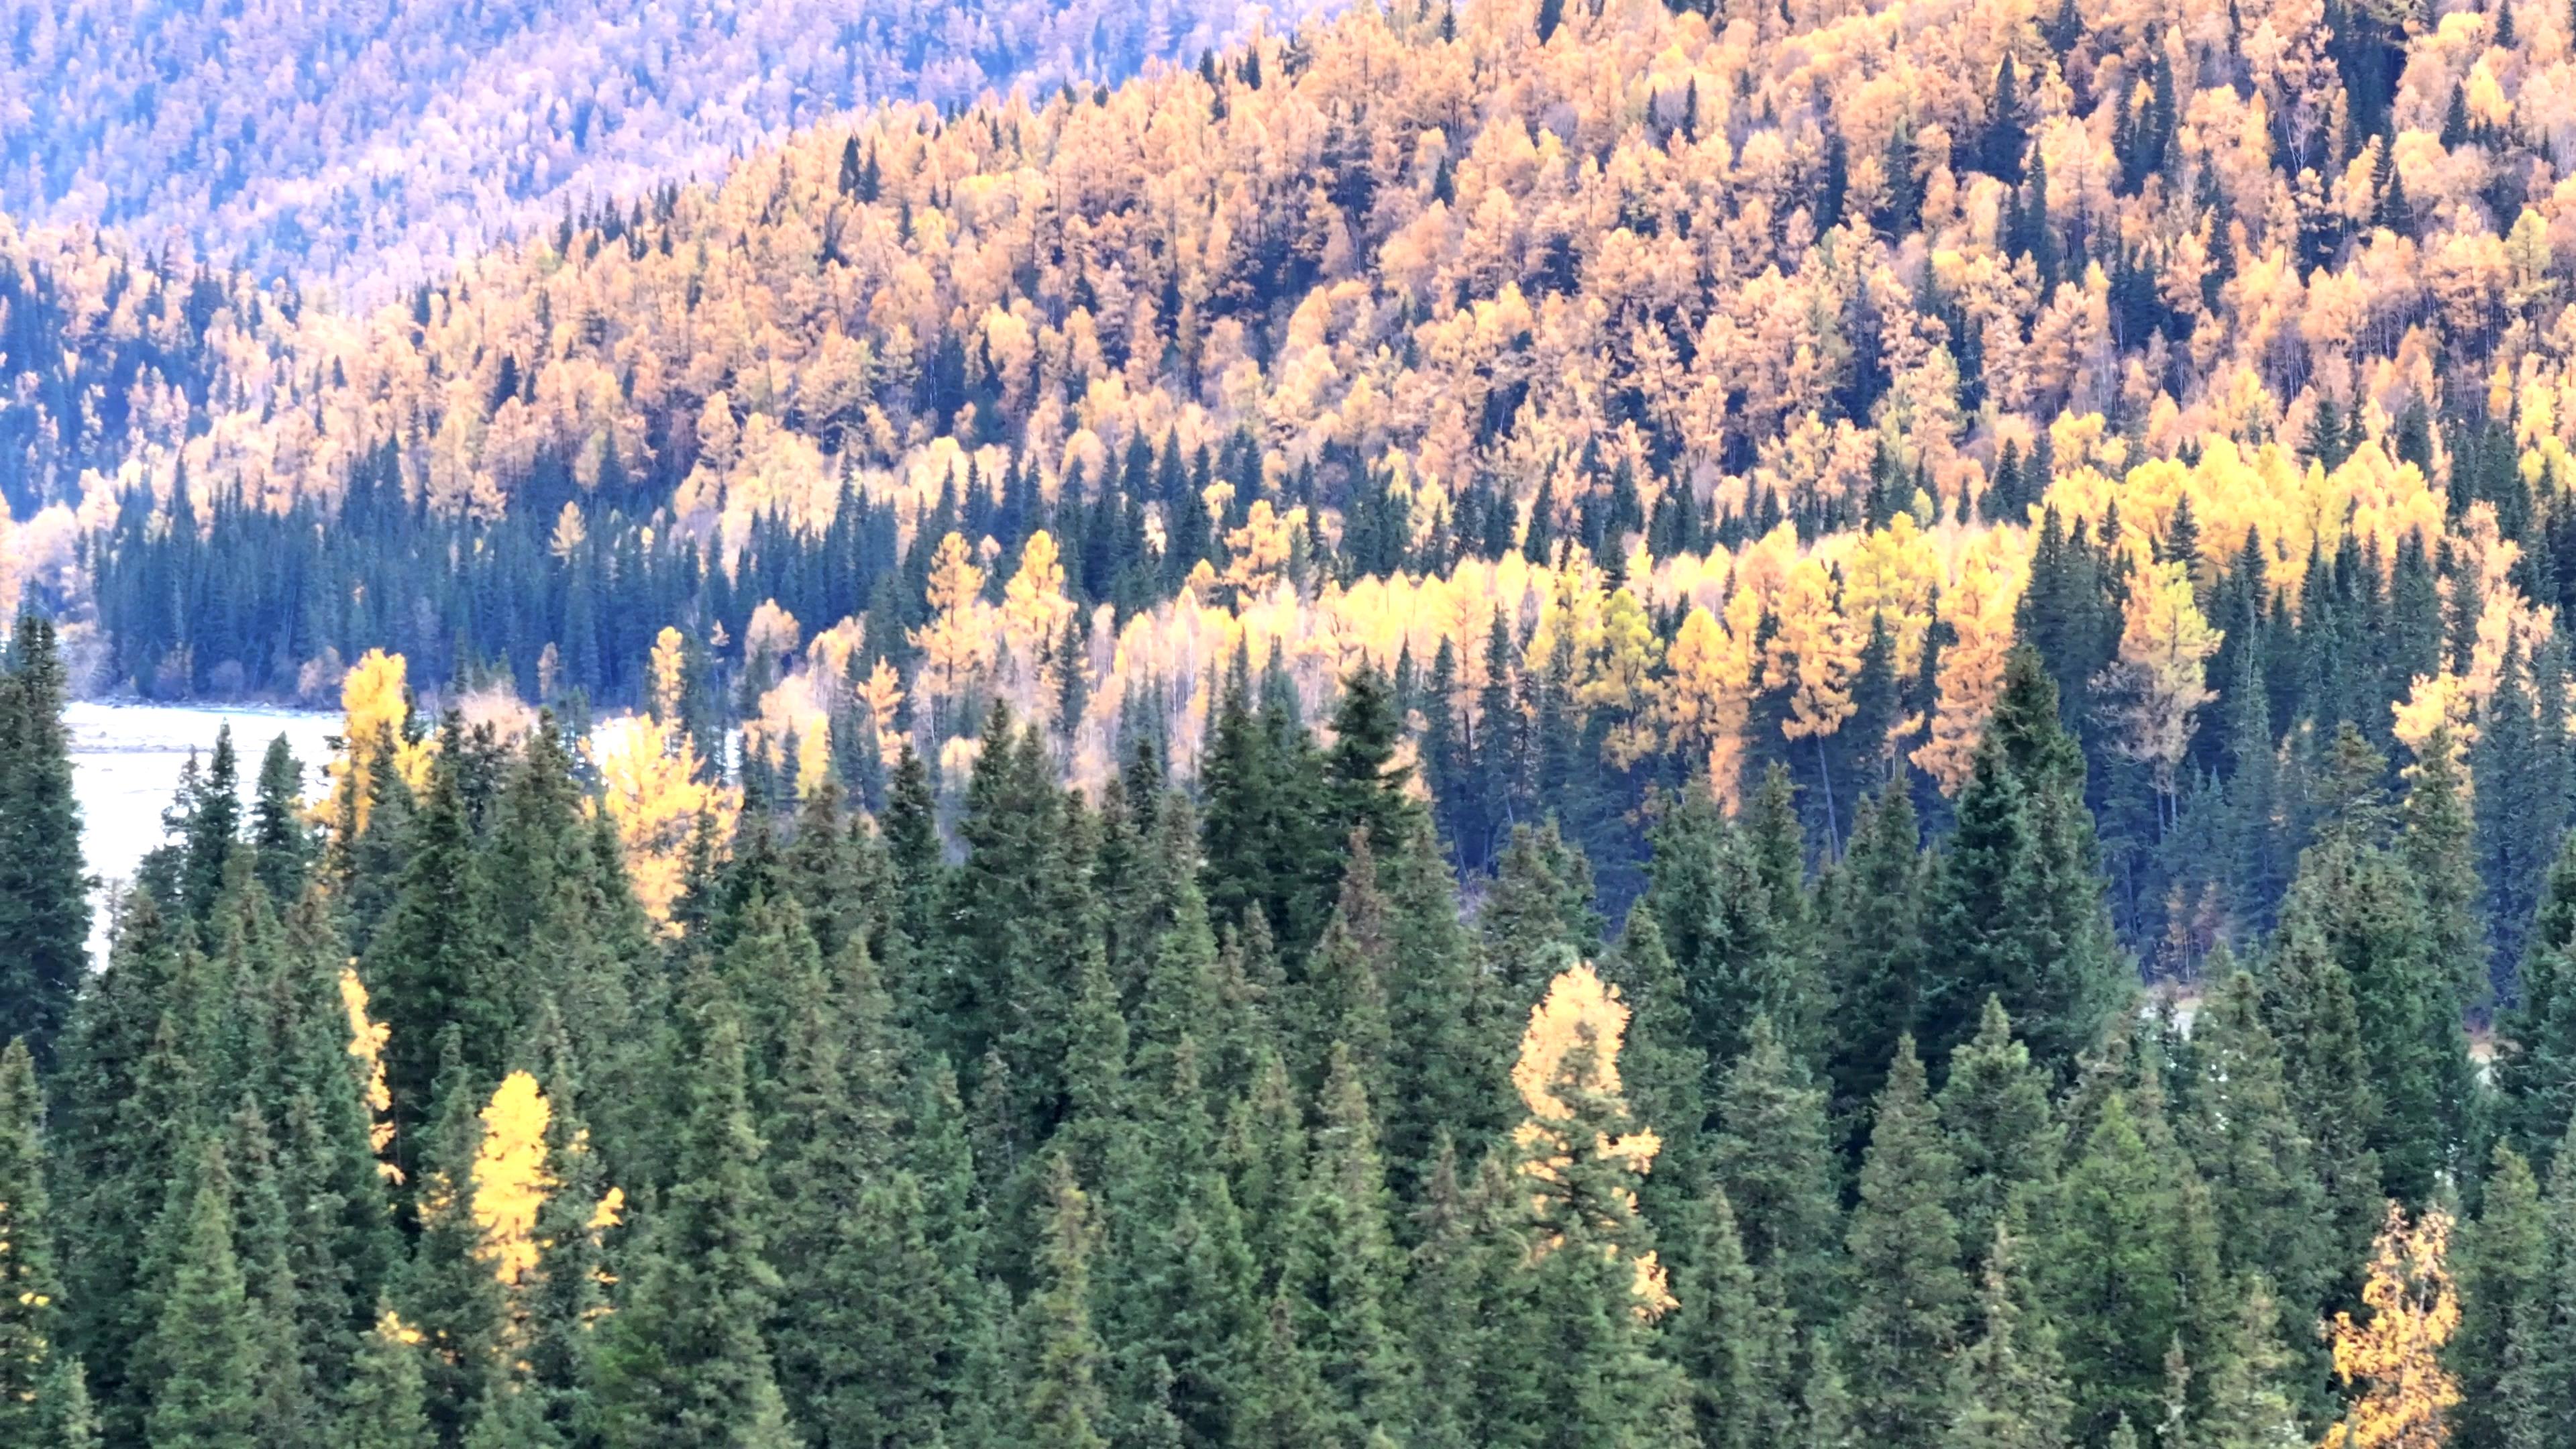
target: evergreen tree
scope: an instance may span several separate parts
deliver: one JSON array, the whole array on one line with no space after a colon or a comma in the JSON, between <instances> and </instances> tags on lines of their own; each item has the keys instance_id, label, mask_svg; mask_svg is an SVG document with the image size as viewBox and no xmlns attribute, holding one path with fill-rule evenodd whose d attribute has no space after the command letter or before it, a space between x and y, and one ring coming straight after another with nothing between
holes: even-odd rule
<instances>
[{"instance_id":1,"label":"evergreen tree","mask_svg":"<svg viewBox=\"0 0 2576 1449\"><path fill-rule=\"evenodd\" d=\"M1972 1259L2008 1225L2027 1221L2054 1181L2063 1141L2051 1107L2048 1076L2032 1062L2028 1047L2013 1036L2011 1022L1999 1001L1989 998L1977 1037L1954 1053L1948 1079L1938 1097L1940 1120L1949 1152L1957 1164L1959 1193L1951 1204L1962 1242Z\"/></svg>"},{"instance_id":2,"label":"evergreen tree","mask_svg":"<svg viewBox=\"0 0 2576 1449\"><path fill-rule=\"evenodd\" d=\"M1936 1441L1946 1449L2060 1449L2068 1443L2067 1426L2073 1409L2051 1324L2032 1310L2033 1296L2022 1269L2017 1244L2009 1228L2000 1223L1984 1257L1983 1284L1979 1298L1980 1334L1955 1361L1947 1418Z\"/></svg>"},{"instance_id":3,"label":"evergreen tree","mask_svg":"<svg viewBox=\"0 0 2576 1449\"><path fill-rule=\"evenodd\" d=\"M0 813L10 824L0 835L0 940L10 944L0 956L0 1036L25 1039L40 1068L50 1064L88 960L90 910L82 865L80 809L73 790L68 738L61 716L69 690L52 623L29 614L20 619L0 660Z\"/></svg>"},{"instance_id":4,"label":"evergreen tree","mask_svg":"<svg viewBox=\"0 0 2576 1449\"><path fill-rule=\"evenodd\" d=\"M156 1371L148 1426L150 1443L159 1449L255 1449L259 1444L259 1388L266 1369L258 1350L263 1335L234 1250L231 1226L233 1207L224 1186L225 1171L220 1149L209 1143L197 1174L198 1184L184 1207L180 1249L152 1347L151 1360Z\"/></svg>"},{"instance_id":5,"label":"evergreen tree","mask_svg":"<svg viewBox=\"0 0 2576 1449\"><path fill-rule=\"evenodd\" d=\"M1764 1017L1755 1019L1750 1047L1722 1080L1715 1101L1719 1130L1709 1150L1711 1175L1735 1205L1748 1259L1768 1290L1795 1311L1802 1326L1827 1323L1840 1316L1840 1276L1834 1248L1842 1233L1834 1157L1829 1143L1824 1095L1788 1057Z\"/></svg>"},{"instance_id":6,"label":"evergreen tree","mask_svg":"<svg viewBox=\"0 0 2576 1449\"><path fill-rule=\"evenodd\" d=\"M32 1055L23 1040L13 1040L0 1057L0 1447L30 1449L50 1442L63 1362L57 1354L60 1281L46 1181L47 1166L40 1131L40 1103Z\"/></svg>"},{"instance_id":7,"label":"evergreen tree","mask_svg":"<svg viewBox=\"0 0 2576 1449\"><path fill-rule=\"evenodd\" d=\"M1042 1287L1032 1299L1027 1314L1027 1381L1021 1406L1031 1441L1075 1449L1105 1449L1109 1442L1099 1429L1108 1411L1096 1379L1103 1350L1092 1323L1090 1266L1096 1245L1089 1198L1076 1182L1069 1159L1058 1153L1050 1158L1046 1172L1047 1221L1038 1256Z\"/></svg>"},{"instance_id":8,"label":"evergreen tree","mask_svg":"<svg viewBox=\"0 0 2576 1449\"><path fill-rule=\"evenodd\" d=\"M425 1386L421 1363L420 1335L387 1307L381 1311L376 1327L366 1335L341 1398L340 1441L351 1449L434 1449L437 1441L424 1408Z\"/></svg>"},{"instance_id":9,"label":"evergreen tree","mask_svg":"<svg viewBox=\"0 0 2576 1449\"><path fill-rule=\"evenodd\" d=\"M262 758L251 819L250 843L256 852L255 876L281 911L300 898L313 855L312 836L302 817L302 768L292 752L286 736L281 734L271 742Z\"/></svg>"},{"instance_id":10,"label":"evergreen tree","mask_svg":"<svg viewBox=\"0 0 2576 1449\"><path fill-rule=\"evenodd\" d=\"M1844 1141L1857 1146L1859 1118L1883 1085L1901 1038L1915 1029L1924 947L1921 931L1923 859L1910 793L1892 784L1860 809L1845 857L1824 888L1826 956L1839 972L1828 1032L1828 1076L1832 1084L1837 1121L1852 1125Z\"/></svg>"},{"instance_id":11,"label":"evergreen tree","mask_svg":"<svg viewBox=\"0 0 2576 1449\"><path fill-rule=\"evenodd\" d=\"M2462 1449L2504 1449L2511 1441L2511 1406L2503 1389L2518 1326L2540 1322L2550 1288L2546 1275L2550 1252L2539 1184L2528 1163L2509 1147L2499 1143L2485 1183L2483 1212L2462 1231L2456 1256L2460 1322L2450 1348L2449 1365L2459 1380L2461 1399L2453 1415L2451 1443Z\"/></svg>"},{"instance_id":12,"label":"evergreen tree","mask_svg":"<svg viewBox=\"0 0 2576 1449\"><path fill-rule=\"evenodd\" d=\"M1969 1292L1959 1261L1957 1225L1947 1205L1960 1195L1957 1164L1944 1145L1921 1065L1909 1036L1901 1037L1887 1082L1878 1097L1848 1242L1854 1279L1865 1286L1845 1322L1842 1335L1856 1392L1857 1424L1874 1444L1930 1446L1939 1443L1947 1401L1946 1360L1956 1346Z\"/></svg>"},{"instance_id":13,"label":"evergreen tree","mask_svg":"<svg viewBox=\"0 0 2576 1449\"><path fill-rule=\"evenodd\" d=\"M737 1008L710 982L696 991L693 1058L673 1180L657 1209L629 1302L610 1319L600 1354L599 1401L611 1441L741 1449L783 1449L794 1442L762 1332L782 1284L765 1256L766 1193L757 1171L761 1144L751 1120L746 1090L744 1032Z\"/></svg>"},{"instance_id":14,"label":"evergreen tree","mask_svg":"<svg viewBox=\"0 0 2576 1449\"><path fill-rule=\"evenodd\" d=\"M1957 803L1957 825L1931 886L1920 1029L1924 1050L1939 1061L1971 1036L1987 996L2000 998L2038 1060L2062 1076L2131 986L2130 970L2110 936L2092 820L2083 803L2084 764L2075 742L2059 723L2057 691L2033 650L2014 651L2001 696Z\"/></svg>"}]
</instances>

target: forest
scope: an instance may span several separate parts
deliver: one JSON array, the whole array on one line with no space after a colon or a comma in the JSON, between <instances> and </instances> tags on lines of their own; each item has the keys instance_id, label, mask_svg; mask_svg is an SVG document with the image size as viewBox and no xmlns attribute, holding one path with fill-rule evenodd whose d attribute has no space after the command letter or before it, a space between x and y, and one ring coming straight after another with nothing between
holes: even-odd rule
<instances>
[{"instance_id":1,"label":"forest","mask_svg":"<svg viewBox=\"0 0 2576 1449\"><path fill-rule=\"evenodd\" d=\"M177 783L165 843L116 902L111 956L92 973L54 628L29 615L0 671L0 1030L0 1344L0 1443L89 1446L1500 1445L2555 1449L2576 1419L2576 844L2552 864L2491 1063L2462 1029L2487 989L2466 780L2437 752L2392 789L2390 762L2354 727L2338 731L2274 930L2211 955L2189 1015L2148 1001L2111 926L2082 760L2039 654L2019 646L1936 845L1897 781L1853 802L1849 842L1822 865L1779 767L1730 815L1700 781L1659 815L1642 888L1612 931L1590 859L1552 823L1515 826L1493 872L1461 890L1384 675L1356 670L1317 732L1278 673L1230 666L1192 791L1141 734L1097 796L1063 786L1049 735L995 705L959 801L906 744L872 814L839 781L720 806L687 741L655 783L601 777L548 713L506 725L410 710L394 657L354 670L328 795L307 805L283 738L259 760L249 806L230 733ZM624 843L639 802L683 824L686 846L660 912Z\"/></svg>"},{"instance_id":2,"label":"forest","mask_svg":"<svg viewBox=\"0 0 2576 1449\"><path fill-rule=\"evenodd\" d=\"M2565 1449L2576 1437L2576 707L2565 613L2576 604L2576 8L2549 0L1387 0L1298 24L1063 41L1121 83L1011 47L1015 84L965 23L895 71L772 114L739 156L510 184L517 236L344 293L340 242L276 252L0 219L0 931L0 1346L0 1447L1598 1446L1698 1449ZM60 713L84 694L302 701L345 720L315 797L285 746L226 739L176 781L163 849L93 908ZM133 135L55 125L45 176L123 168Z\"/></svg>"}]
</instances>

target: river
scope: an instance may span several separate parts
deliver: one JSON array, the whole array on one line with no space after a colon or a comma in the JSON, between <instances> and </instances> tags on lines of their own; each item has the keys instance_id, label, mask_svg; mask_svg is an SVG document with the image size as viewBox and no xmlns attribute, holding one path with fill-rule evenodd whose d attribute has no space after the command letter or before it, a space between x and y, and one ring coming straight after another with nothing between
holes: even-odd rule
<instances>
[{"instance_id":1,"label":"river","mask_svg":"<svg viewBox=\"0 0 2576 1449\"><path fill-rule=\"evenodd\" d=\"M75 791L82 813L84 862L100 883L92 944L95 956L105 943L104 895L111 884L130 879L143 857L163 841L162 811L170 804L185 761L193 748L203 758L211 753L221 726L230 723L239 760L240 789L246 805L253 794L262 757L272 739L283 733L304 769L307 794L317 793L329 752L326 740L341 724L337 713L235 707L147 705L79 701L66 708Z\"/></svg>"}]
</instances>

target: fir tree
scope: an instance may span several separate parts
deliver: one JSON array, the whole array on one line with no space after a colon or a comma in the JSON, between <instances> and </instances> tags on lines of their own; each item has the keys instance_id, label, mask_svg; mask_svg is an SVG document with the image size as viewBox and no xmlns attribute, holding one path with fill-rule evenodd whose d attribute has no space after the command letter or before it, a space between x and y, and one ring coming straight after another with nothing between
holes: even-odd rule
<instances>
[{"instance_id":1,"label":"fir tree","mask_svg":"<svg viewBox=\"0 0 2576 1449\"><path fill-rule=\"evenodd\" d=\"M225 1174L220 1148L208 1145L198 1173L198 1185L184 1209L179 1253L153 1343L152 1360L156 1373L148 1425L150 1442L159 1449L254 1449L259 1443L259 1393L266 1367L260 1360L261 1330L234 1249L230 1222L233 1210L223 1183Z\"/></svg>"},{"instance_id":2,"label":"fir tree","mask_svg":"<svg viewBox=\"0 0 2576 1449\"><path fill-rule=\"evenodd\" d=\"M746 1094L743 1027L735 1007L710 983L698 991L695 1054L676 1160L677 1175L658 1206L630 1301L611 1319L600 1355L600 1404L612 1441L775 1449L794 1443L762 1331L782 1285L765 1254L766 1193L757 1172L761 1144L753 1128Z\"/></svg>"},{"instance_id":3,"label":"fir tree","mask_svg":"<svg viewBox=\"0 0 2576 1449\"><path fill-rule=\"evenodd\" d=\"M2054 1181L2062 1142L2051 1104L2047 1075L2032 1062L2028 1047L2013 1036L2011 1022L1999 1001L1989 998L1977 1037L1954 1053L1948 1079L1938 1097L1940 1120L1949 1152L1958 1165L1958 1194L1951 1204L1963 1245L1972 1259L2006 1226L2026 1219Z\"/></svg>"},{"instance_id":4,"label":"fir tree","mask_svg":"<svg viewBox=\"0 0 2576 1449\"><path fill-rule=\"evenodd\" d=\"M433 1449L437 1442L424 1407L425 1386L421 1363L420 1335L387 1307L381 1310L376 1327L366 1335L341 1398L340 1441L350 1449Z\"/></svg>"},{"instance_id":5,"label":"fir tree","mask_svg":"<svg viewBox=\"0 0 2576 1449\"><path fill-rule=\"evenodd\" d=\"M1984 1257L1983 1284L1979 1299L1980 1334L1955 1360L1947 1417L1935 1441L1945 1449L2063 1449L2073 1407L2050 1323L2032 1311L2033 1295L2025 1278L2016 1241L2008 1227L2000 1223Z\"/></svg>"},{"instance_id":6,"label":"fir tree","mask_svg":"<svg viewBox=\"0 0 2576 1449\"><path fill-rule=\"evenodd\" d=\"M25 1039L40 1068L50 1064L88 960L90 912L80 846L80 809L73 791L68 739L61 716L69 690L52 623L28 614L20 619L0 660L0 811L11 823L0 835L0 940L11 944L0 964L0 1035Z\"/></svg>"},{"instance_id":7,"label":"fir tree","mask_svg":"<svg viewBox=\"0 0 2576 1449\"><path fill-rule=\"evenodd\" d=\"M1026 1322L1029 1336L1027 1382L1021 1409L1032 1441L1078 1449L1107 1449L1100 1427L1108 1410L1096 1380L1103 1349L1092 1324L1090 1267L1096 1243L1089 1198L1074 1180L1070 1161L1060 1154L1051 1157L1046 1172L1047 1222L1037 1261L1043 1286L1029 1306Z\"/></svg>"},{"instance_id":8,"label":"fir tree","mask_svg":"<svg viewBox=\"0 0 2576 1449\"><path fill-rule=\"evenodd\" d=\"M47 1166L40 1131L40 1104L32 1056L23 1040L13 1040L0 1057L0 1447L30 1449L49 1442L63 1362L57 1354L60 1281L46 1181Z\"/></svg>"},{"instance_id":9,"label":"fir tree","mask_svg":"<svg viewBox=\"0 0 2576 1449\"><path fill-rule=\"evenodd\" d=\"M1891 1445L1937 1445L1947 1399L1943 1365L1955 1347L1969 1293L1959 1262L1957 1224L1946 1205L1960 1194L1957 1165L1944 1144L1911 1037L1901 1037L1890 1075L1879 1095L1847 1246L1856 1281L1867 1286L1844 1324L1843 1337L1857 1394L1857 1424L1874 1442Z\"/></svg>"},{"instance_id":10,"label":"fir tree","mask_svg":"<svg viewBox=\"0 0 2576 1449\"><path fill-rule=\"evenodd\" d=\"M2109 935L2092 821L2083 804L2084 766L2075 742L2059 724L2057 693L2033 650L2016 649L2008 666L2004 690L1957 805L1957 826L1931 888L1921 1032L1925 1050L1940 1061L1970 1036L1987 996L1999 997L2039 1060L2062 1075L2131 986L2129 970Z\"/></svg>"}]
</instances>

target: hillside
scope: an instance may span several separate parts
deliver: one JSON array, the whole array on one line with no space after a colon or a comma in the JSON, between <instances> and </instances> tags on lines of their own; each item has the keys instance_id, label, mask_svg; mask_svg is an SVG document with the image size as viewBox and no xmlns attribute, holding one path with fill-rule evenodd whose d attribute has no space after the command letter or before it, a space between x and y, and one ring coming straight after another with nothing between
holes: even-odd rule
<instances>
[{"instance_id":1,"label":"hillside","mask_svg":"<svg viewBox=\"0 0 2576 1449\"><path fill-rule=\"evenodd\" d=\"M720 171L730 160L845 109L898 99L959 105L988 88L1126 76L1150 57L1197 51L1247 30L1261 13L1293 21L1299 9L1184 0L1146 5L971 0L967 3L730 3L669 7L620 0L575 4L316 3L142 8L79 1L17 7L0 50L0 209L26 220L117 226L149 251L173 244L268 277L335 283L374 298L556 218L573 206Z\"/></svg>"},{"instance_id":2,"label":"hillside","mask_svg":"<svg viewBox=\"0 0 2576 1449\"><path fill-rule=\"evenodd\" d=\"M1712 765L1720 792L1784 762L1826 833L1879 771L1956 788L2015 639L2041 647L2085 743L2137 937L2206 943L2219 922L2267 917L2273 884L2210 882L2211 793L2287 739L2314 763L2340 721L2386 749L2465 745L2563 678L2555 615L2576 583L2561 305L2576 217L2561 218L2551 101L2572 77L2562 16L2474 17L2376 36L2363 15L2187 7L2168 19L1950 2L1859 14L1827 5L1726 21L1646 4L1566 11L1544 43L1524 8L1367 12L1107 91L1012 99L950 117L900 106L745 161L725 181L591 214L363 317L239 298L208 312L208 405L141 409L118 472L80 484L95 601L121 678L155 691L325 691L365 648L400 648L432 687L506 667L521 694L637 701L658 631L676 625L776 747L874 699L926 754L962 765L989 700L1060 722L1076 775L1104 779L1146 705L1187 768L1230 654L1280 662L1312 710L1356 659L1433 675L1460 733L1555 671L1603 851L1631 856L1648 787ZM1484 859L1519 801L1560 797L1522 766L1491 776L1455 827ZM2286 860L2306 825L2270 804L2239 852ZM80 527L30 523L61 579ZM2494 865L2527 899L2539 862ZM190 528L166 527L183 465Z\"/></svg>"},{"instance_id":3,"label":"hillside","mask_svg":"<svg viewBox=\"0 0 2576 1449\"><path fill-rule=\"evenodd\" d=\"M2576 579L2576 10L2375 0L1729 0L1396 0L1090 84L839 114L724 167L595 199L376 304L82 227L0 227L0 921L0 1449L1004 1449L2565 1449L2576 1437L2576 785L2568 618ZM79 691L292 699L341 712L318 799L282 739L253 767L227 731L188 763L96 965L64 701Z\"/></svg>"}]
</instances>

